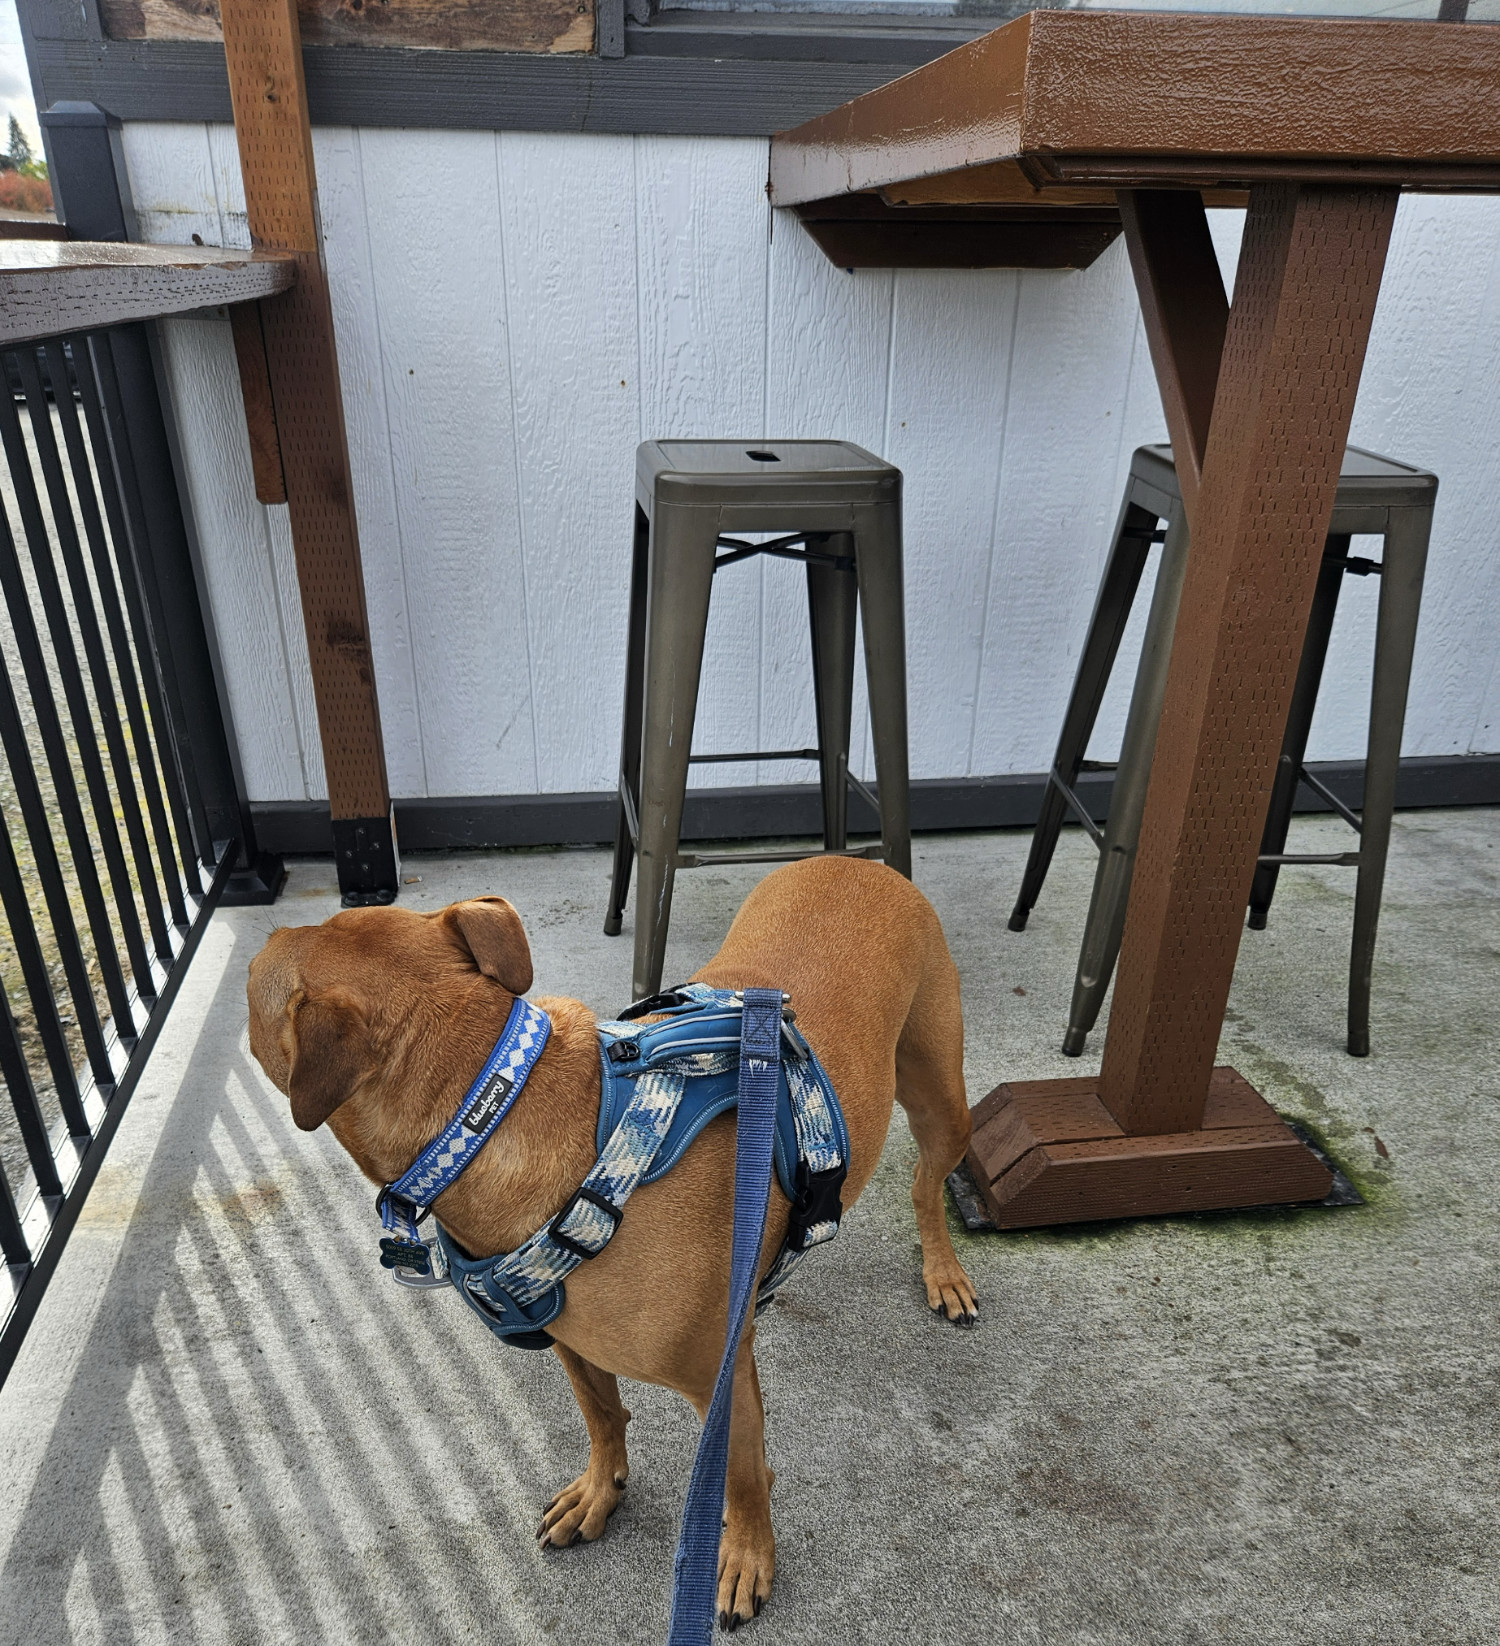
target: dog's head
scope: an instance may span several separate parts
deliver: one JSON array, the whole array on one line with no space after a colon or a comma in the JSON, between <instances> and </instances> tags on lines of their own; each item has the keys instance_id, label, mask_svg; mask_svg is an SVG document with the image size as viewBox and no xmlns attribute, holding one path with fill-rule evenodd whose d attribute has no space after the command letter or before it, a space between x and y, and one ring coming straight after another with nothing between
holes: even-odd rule
<instances>
[{"instance_id":1,"label":"dog's head","mask_svg":"<svg viewBox=\"0 0 1500 1646\"><path fill-rule=\"evenodd\" d=\"M427 915L393 907L343 911L321 925L278 929L250 965L248 988L250 1049L274 1084L288 1096L295 1124L310 1132L362 1092L391 1083L428 1082L454 1052L454 1029L472 1017L475 994L494 997L486 1021L532 985L532 962L527 938L516 910L504 898L484 896Z\"/></svg>"}]
</instances>

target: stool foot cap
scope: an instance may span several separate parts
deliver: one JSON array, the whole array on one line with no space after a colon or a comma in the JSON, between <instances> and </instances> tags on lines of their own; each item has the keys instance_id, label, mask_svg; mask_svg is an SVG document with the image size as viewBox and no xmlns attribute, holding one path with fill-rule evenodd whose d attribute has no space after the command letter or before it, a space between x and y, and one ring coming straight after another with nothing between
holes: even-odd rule
<instances>
[{"instance_id":1,"label":"stool foot cap","mask_svg":"<svg viewBox=\"0 0 1500 1646\"><path fill-rule=\"evenodd\" d=\"M1008 922L1008 929L1015 932L1021 932L1025 930L1029 916L1029 909L1025 908L1018 904L1010 915Z\"/></svg>"},{"instance_id":2,"label":"stool foot cap","mask_svg":"<svg viewBox=\"0 0 1500 1646\"><path fill-rule=\"evenodd\" d=\"M1247 923L1250 930L1265 930L1267 926L1267 912L1262 910L1250 910Z\"/></svg>"},{"instance_id":3,"label":"stool foot cap","mask_svg":"<svg viewBox=\"0 0 1500 1646\"><path fill-rule=\"evenodd\" d=\"M1368 1034L1356 1035L1351 1033L1347 1042L1347 1051L1350 1056L1363 1058L1370 1056L1370 1044Z\"/></svg>"},{"instance_id":4,"label":"stool foot cap","mask_svg":"<svg viewBox=\"0 0 1500 1646\"><path fill-rule=\"evenodd\" d=\"M603 929L606 936L616 936L620 934L622 927L622 917L620 913L607 915Z\"/></svg>"},{"instance_id":5,"label":"stool foot cap","mask_svg":"<svg viewBox=\"0 0 1500 1646\"><path fill-rule=\"evenodd\" d=\"M1087 1031L1070 1025L1065 1035L1061 1049L1064 1055L1071 1057L1079 1057L1085 1049L1087 1040Z\"/></svg>"}]
</instances>

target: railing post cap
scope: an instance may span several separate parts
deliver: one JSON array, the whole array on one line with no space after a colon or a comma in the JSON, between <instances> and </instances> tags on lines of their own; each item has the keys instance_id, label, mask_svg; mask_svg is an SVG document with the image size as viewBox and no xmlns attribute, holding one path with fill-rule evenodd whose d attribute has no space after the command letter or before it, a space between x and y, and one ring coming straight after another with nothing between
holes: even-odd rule
<instances>
[{"instance_id":1,"label":"railing post cap","mask_svg":"<svg viewBox=\"0 0 1500 1646\"><path fill-rule=\"evenodd\" d=\"M53 104L38 114L39 124L50 129L72 127L92 127L119 128L119 119L90 101L65 101Z\"/></svg>"}]
</instances>

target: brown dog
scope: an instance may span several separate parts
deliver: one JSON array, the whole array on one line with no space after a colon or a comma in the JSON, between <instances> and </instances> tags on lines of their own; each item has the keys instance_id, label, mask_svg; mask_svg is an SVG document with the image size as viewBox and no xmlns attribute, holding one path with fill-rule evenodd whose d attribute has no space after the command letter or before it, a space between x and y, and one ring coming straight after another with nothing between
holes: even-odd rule
<instances>
[{"instance_id":1,"label":"brown dog","mask_svg":"<svg viewBox=\"0 0 1500 1646\"><path fill-rule=\"evenodd\" d=\"M499 1036L515 997L532 985L530 949L517 912L502 898L480 898L425 915L397 908L344 911L321 926L277 930L249 968L250 1047L305 1131L325 1122L373 1182L395 1181L448 1123ZM920 1152L913 1188L928 1305L965 1324L976 1316L975 1294L947 1233L941 1187L969 1143L959 979L935 911L912 883L880 864L831 856L794 863L768 876L745 901L719 953L694 979L718 987L779 987L791 994L799 1027L822 1061L843 1106L852 1150L842 1204L851 1206L877 1167L895 1098L905 1109ZM633 1194L618 1234L600 1255L568 1276L564 1311L549 1325L591 1437L588 1469L547 1506L538 1539L556 1546L600 1537L629 1472L617 1374L675 1389L706 1414L725 1340L735 1153L735 1115L714 1119L668 1175ZM443 1226L473 1255L509 1252L556 1214L593 1165L600 1092L599 1047L592 1013L574 999L543 998L553 1034L511 1116L434 1208ZM757 1614L771 1590L775 1552L752 1321L737 1359L718 1601L720 1624L731 1628ZM780 1251L790 1207L773 1176L761 1272Z\"/></svg>"}]
</instances>

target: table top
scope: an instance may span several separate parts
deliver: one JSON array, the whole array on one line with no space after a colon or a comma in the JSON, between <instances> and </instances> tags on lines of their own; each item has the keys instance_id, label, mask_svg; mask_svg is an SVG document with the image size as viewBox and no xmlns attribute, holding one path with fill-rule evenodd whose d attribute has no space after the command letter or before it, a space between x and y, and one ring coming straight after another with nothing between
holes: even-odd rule
<instances>
[{"instance_id":1,"label":"table top","mask_svg":"<svg viewBox=\"0 0 1500 1646\"><path fill-rule=\"evenodd\" d=\"M1417 190L1500 192L1500 28L1418 21L1042 10L1028 14L922 67L772 140L770 181L773 203L786 207L874 190L890 206L950 203L1097 209L1118 188L1186 187L1239 192L1257 181L1394 185Z\"/></svg>"}]
</instances>

